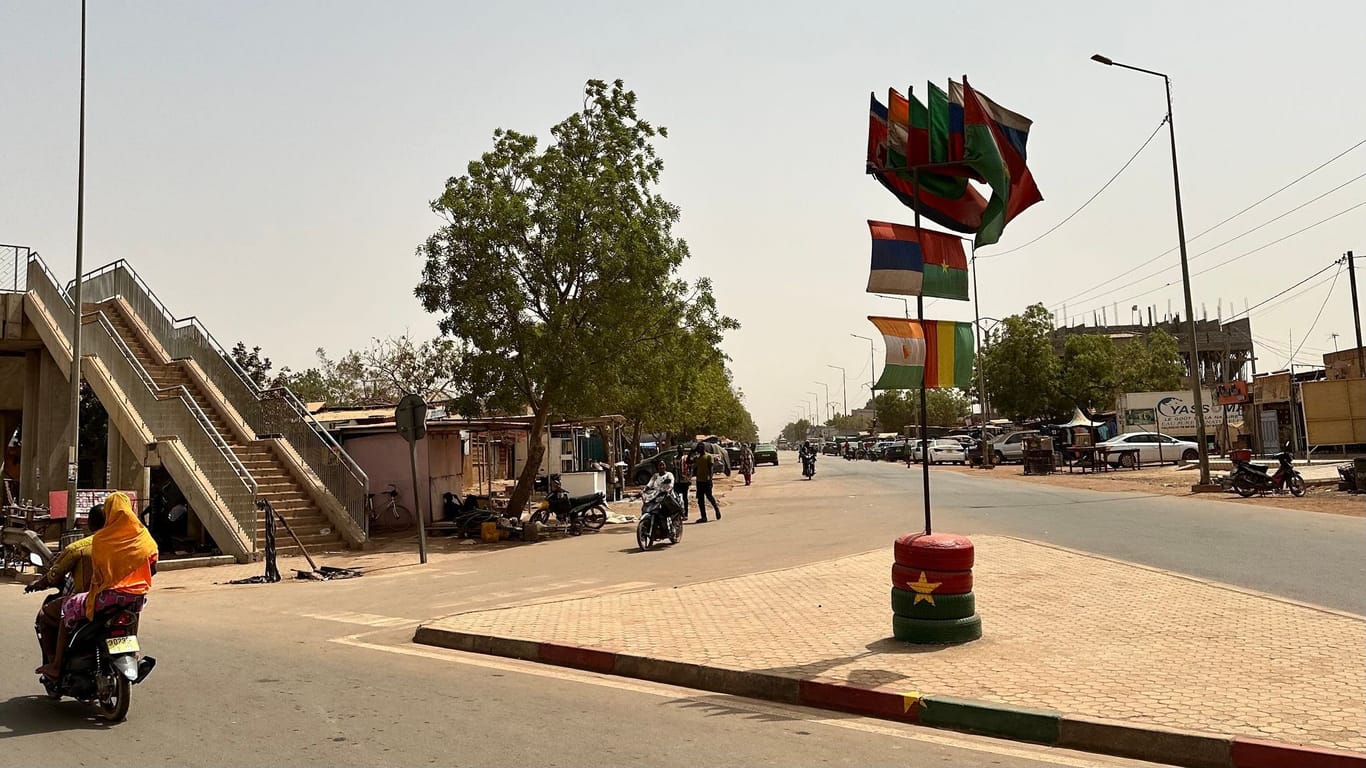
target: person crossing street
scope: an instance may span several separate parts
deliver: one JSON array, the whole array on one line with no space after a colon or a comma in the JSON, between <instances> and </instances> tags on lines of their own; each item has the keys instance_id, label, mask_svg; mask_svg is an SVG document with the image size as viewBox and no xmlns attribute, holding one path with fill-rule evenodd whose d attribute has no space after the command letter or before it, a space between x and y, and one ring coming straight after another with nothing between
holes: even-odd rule
<instances>
[{"instance_id":1,"label":"person crossing street","mask_svg":"<svg viewBox=\"0 0 1366 768\"><path fill-rule=\"evenodd\" d=\"M699 518L696 523L703 523L708 522L706 511L706 501L710 501L717 520L721 519L719 505L713 493L713 479L716 459L714 455L706 451L700 443L694 447L692 454L693 458L694 476L696 480L695 496L699 509Z\"/></svg>"}]
</instances>

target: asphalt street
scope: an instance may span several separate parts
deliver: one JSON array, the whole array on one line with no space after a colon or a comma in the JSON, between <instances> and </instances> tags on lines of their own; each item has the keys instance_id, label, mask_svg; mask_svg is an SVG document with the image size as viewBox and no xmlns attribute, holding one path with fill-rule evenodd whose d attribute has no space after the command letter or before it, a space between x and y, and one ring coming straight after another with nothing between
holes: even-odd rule
<instances>
[{"instance_id":1,"label":"asphalt street","mask_svg":"<svg viewBox=\"0 0 1366 768\"><path fill-rule=\"evenodd\" d=\"M470 656L412 645L412 630L427 619L471 610L675 585L763 571L888 547L893 536L920 526L920 470L897 465L821 460L816 479L804 482L786 453L781 468L761 468L754 486L729 490L722 521L687 526L682 543L640 554L630 525L611 526L602 533L503 548L437 543L431 565L405 564L372 570L359 580L242 586L214 585L235 572L205 569L161 574L141 626L144 648L161 661L152 678L134 690L131 719L118 727L98 724L82 704L45 701L31 672L37 661L31 626L38 599L15 585L0 585L0 638L11 651L0 662L0 765L68 764L279 765L755 765L1108 766L1134 763L479 656ZM935 469L932 474L937 529L1033 538L1363 613L1362 520L1202 501L1056 489ZM323 563L347 565L346 558L322 557Z\"/></svg>"}]
</instances>

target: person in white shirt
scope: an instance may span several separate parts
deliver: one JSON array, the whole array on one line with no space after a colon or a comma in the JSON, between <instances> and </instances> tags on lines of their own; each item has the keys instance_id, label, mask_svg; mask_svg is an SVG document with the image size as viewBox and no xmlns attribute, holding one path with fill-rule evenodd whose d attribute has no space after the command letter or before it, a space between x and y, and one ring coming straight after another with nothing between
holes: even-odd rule
<instances>
[{"instance_id":1,"label":"person in white shirt","mask_svg":"<svg viewBox=\"0 0 1366 768\"><path fill-rule=\"evenodd\" d=\"M664 460L658 460L655 465L656 471L646 486L646 490L652 490L668 494L672 494L674 490L675 479L673 474L668 469Z\"/></svg>"}]
</instances>

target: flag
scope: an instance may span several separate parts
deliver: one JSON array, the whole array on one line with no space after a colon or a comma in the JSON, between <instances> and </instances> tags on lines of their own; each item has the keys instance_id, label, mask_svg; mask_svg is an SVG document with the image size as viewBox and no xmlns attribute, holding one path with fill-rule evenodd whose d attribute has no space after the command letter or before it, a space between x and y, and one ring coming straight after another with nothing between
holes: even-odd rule
<instances>
[{"instance_id":1,"label":"flag","mask_svg":"<svg viewBox=\"0 0 1366 768\"><path fill-rule=\"evenodd\" d=\"M930 388L967 388L971 386L974 348L971 324L950 321L918 320L869 316L870 320L883 335L886 349L886 366L873 389L886 390Z\"/></svg>"},{"instance_id":2,"label":"flag","mask_svg":"<svg viewBox=\"0 0 1366 768\"><path fill-rule=\"evenodd\" d=\"M966 255L960 237L909 226L870 220L868 224L872 239L871 271L866 292L924 296L960 300L968 300L968 280Z\"/></svg>"},{"instance_id":3,"label":"flag","mask_svg":"<svg viewBox=\"0 0 1366 768\"><path fill-rule=\"evenodd\" d=\"M973 89L965 78L963 85L965 149L965 162L976 170L992 189L992 196L983 217L983 226L977 233L976 245L981 246L998 242L1005 225L1022 211L1043 199L1026 164L1026 144L1031 121L1021 115L1001 107Z\"/></svg>"},{"instance_id":4,"label":"flag","mask_svg":"<svg viewBox=\"0 0 1366 768\"><path fill-rule=\"evenodd\" d=\"M964 113L963 90L962 84L949 80L948 113L948 124L949 156L955 160L963 160L964 150Z\"/></svg>"},{"instance_id":5,"label":"flag","mask_svg":"<svg viewBox=\"0 0 1366 768\"><path fill-rule=\"evenodd\" d=\"M888 117L889 134L888 139L887 164L889 170L898 170L929 163L929 128L926 108L913 96L903 96L895 88L889 88Z\"/></svg>"},{"instance_id":6,"label":"flag","mask_svg":"<svg viewBox=\"0 0 1366 768\"><path fill-rule=\"evenodd\" d=\"M921 174L920 215L939 225L957 232L970 233L978 231L987 202L982 195L958 179L948 179L953 183L944 188L933 185L935 174ZM870 95L870 114L866 170L905 206L914 210L914 186L909 173L888 172L889 109L876 99L875 95Z\"/></svg>"},{"instance_id":7,"label":"flag","mask_svg":"<svg viewBox=\"0 0 1366 768\"><path fill-rule=\"evenodd\" d=\"M930 157L933 163L954 163L962 161L964 152L963 117L960 86L959 100L956 104L948 94L933 83L928 83L928 114L930 149ZM980 175L968 165L937 167L935 173L953 177L965 177L982 181Z\"/></svg>"}]
</instances>

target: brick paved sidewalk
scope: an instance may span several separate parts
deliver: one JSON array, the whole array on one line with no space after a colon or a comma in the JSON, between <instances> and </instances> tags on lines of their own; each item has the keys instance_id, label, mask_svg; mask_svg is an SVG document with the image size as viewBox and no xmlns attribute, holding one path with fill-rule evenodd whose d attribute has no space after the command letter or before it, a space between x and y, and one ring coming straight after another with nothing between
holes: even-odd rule
<instances>
[{"instance_id":1,"label":"brick paved sidewalk","mask_svg":"<svg viewBox=\"0 0 1366 768\"><path fill-rule=\"evenodd\" d=\"M957 647L911 646L890 639L889 574L892 549L800 567L688 586L461 614L427 624L432 628L581 646L739 670L759 670L800 678L823 677L863 687L956 696L1146 725L1366 752L1366 666L1366 618L1307 606L1143 567L1010 538L977 536L976 592L985 635L981 641Z\"/></svg>"}]
</instances>

